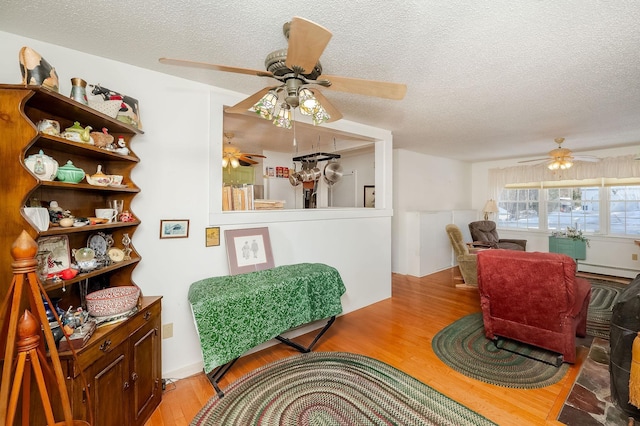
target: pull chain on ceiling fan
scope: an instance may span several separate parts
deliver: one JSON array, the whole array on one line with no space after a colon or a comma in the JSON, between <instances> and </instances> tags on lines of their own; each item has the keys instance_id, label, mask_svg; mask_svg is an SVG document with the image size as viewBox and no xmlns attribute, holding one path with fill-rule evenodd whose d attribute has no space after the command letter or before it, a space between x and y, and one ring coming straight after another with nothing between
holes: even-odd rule
<instances>
[{"instance_id":1,"label":"pull chain on ceiling fan","mask_svg":"<svg viewBox=\"0 0 640 426\"><path fill-rule=\"evenodd\" d=\"M291 128L292 124L291 111L298 107L301 114L311 116L314 125L335 121L343 117L340 111L330 103L316 86L331 90L397 100L402 100L406 92L406 85L395 83L336 76L322 74L322 68L319 59L332 36L330 31L318 24L300 17L294 17L291 22L283 24L283 32L288 41L288 47L269 54L265 61L266 71L242 68L169 58L159 58L160 63L195 67L220 71L274 78L281 83L276 86L266 87L226 110L230 113L244 113L250 110L280 127Z\"/></svg>"}]
</instances>

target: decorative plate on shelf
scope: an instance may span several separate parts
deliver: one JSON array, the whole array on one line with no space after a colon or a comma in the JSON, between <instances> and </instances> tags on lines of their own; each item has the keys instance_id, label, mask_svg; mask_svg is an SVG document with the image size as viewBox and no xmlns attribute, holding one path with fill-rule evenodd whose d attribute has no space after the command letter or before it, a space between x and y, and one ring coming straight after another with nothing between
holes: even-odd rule
<instances>
[{"instance_id":1,"label":"decorative plate on shelf","mask_svg":"<svg viewBox=\"0 0 640 426\"><path fill-rule=\"evenodd\" d=\"M47 259L48 267L48 274L54 274L69 268L71 263L68 236L52 236L50 237L42 237L38 239L38 252L47 251L51 253Z\"/></svg>"},{"instance_id":2,"label":"decorative plate on shelf","mask_svg":"<svg viewBox=\"0 0 640 426\"><path fill-rule=\"evenodd\" d=\"M101 232L99 232L89 236L87 243L87 247L93 249L97 257L104 257L113 243L113 239L112 236Z\"/></svg>"},{"instance_id":3,"label":"decorative plate on shelf","mask_svg":"<svg viewBox=\"0 0 640 426\"><path fill-rule=\"evenodd\" d=\"M125 255L123 250L115 247L113 247L108 250L107 254L111 261L114 262L120 262L124 260Z\"/></svg>"}]
</instances>

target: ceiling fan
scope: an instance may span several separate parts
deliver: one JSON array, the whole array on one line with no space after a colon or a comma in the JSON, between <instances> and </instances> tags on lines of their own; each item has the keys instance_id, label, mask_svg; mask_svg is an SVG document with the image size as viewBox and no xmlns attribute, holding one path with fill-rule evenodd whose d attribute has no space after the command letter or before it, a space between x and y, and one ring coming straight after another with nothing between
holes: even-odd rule
<instances>
[{"instance_id":1,"label":"ceiling fan","mask_svg":"<svg viewBox=\"0 0 640 426\"><path fill-rule=\"evenodd\" d=\"M343 115L321 93L318 87L350 93L399 100L403 98L406 92L406 85L395 83L329 75L324 75L319 59L332 35L330 31L318 24L300 17L295 17L289 22L284 24L283 31L288 41L288 48L274 51L267 55L265 62L266 71L169 58L159 58L160 63L193 67L272 78L278 81L278 85L266 87L233 106L225 110L230 113L245 113L248 109L256 112L263 118L271 120L279 127L291 128L291 110L299 107L301 113L312 116L314 124L339 120Z\"/></svg>"},{"instance_id":2,"label":"ceiling fan","mask_svg":"<svg viewBox=\"0 0 640 426\"><path fill-rule=\"evenodd\" d=\"M596 162L600 160L599 158L592 156L586 156L574 155L571 150L562 147L562 144L566 138L555 138L554 141L558 144L558 148L549 151L547 158L542 158L520 161L517 163L540 162L547 162L547 167L551 170L556 170L560 169L563 170L572 167L574 161Z\"/></svg>"},{"instance_id":3,"label":"ceiling fan","mask_svg":"<svg viewBox=\"0 0 640 426\"><path fill-rule=\"evenodd\" d=\"M241 165L247 166L257 164L259 163L253 159L253 157L266 158L264 155L258 154L244 153L237 147L231 144L231 140L234 136L234 133L224 132L225 142L223 148L222 168L231 167L236 168Z\"/></svg>"}]
</instances>

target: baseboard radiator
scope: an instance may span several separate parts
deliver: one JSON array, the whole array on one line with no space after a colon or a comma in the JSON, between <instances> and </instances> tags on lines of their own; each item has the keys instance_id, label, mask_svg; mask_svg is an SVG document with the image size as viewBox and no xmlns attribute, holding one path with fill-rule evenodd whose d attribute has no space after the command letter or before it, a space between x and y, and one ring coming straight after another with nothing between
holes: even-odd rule
<instances>
[{"instance_id":1,"label":"baseboard radiator","mask_svg":"<svg viewBox=\"0 0 640 426\"><path fill-rule=\"evenodd\" d=\"M578 271L613 276L631 278L635 278L639 273L640 275L640 270L630 268L611 265L602 265L579 261L578 264Z\"/></svg>"}]
</instances>

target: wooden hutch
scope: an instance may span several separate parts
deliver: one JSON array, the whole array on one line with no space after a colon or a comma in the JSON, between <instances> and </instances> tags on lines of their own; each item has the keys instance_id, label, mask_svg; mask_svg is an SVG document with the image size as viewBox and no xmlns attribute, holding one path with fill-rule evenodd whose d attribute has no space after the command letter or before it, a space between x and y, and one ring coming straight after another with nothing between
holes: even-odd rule
<instances>
[{"instance_id":1,"label":"wooden hutch","mask_svg":"<svg viewBox=\"0 0 640 426\"><path fill-rule=\"evenodd\" d=\"M122 136L129 148L135 135L141 131L44 87L28 85L0 85L0 168L2 219L0 231L0 300L4 299L12 279L10 247L24 228L34 239L59 236L68 239L69 250L87 247L89 238L96 234L112 236L114 247L123 248L123 237L125 233L132 239L140 220L67 228L52 226L41 232L24 215L23 208L36 199L42 202L54 201L77 217L93 217L95 208L105 208L112 199L124 199L124 209L135 215L130 206L133 199L141 190L131 181L131 171L140 161L133 151L126 155L39 132L36 125L41 119L58 120L62 131L77 122L98 132L105 128L116 138ZM77 359L68 351L60 354L71 402L74 418L86 420L90 418L81 373L87 379L95 425L143 425L162 399L160 326L161 297L142 296L136 313L123 322L98 328L87 343L77 351ZM130 258L79 275L69 280L48 280L42 284L50 298L64 300L67 305L79 306L80 287L89 283L105 286L133 285L132 272L141 259L132 243ZM91 176L101 164L104 173L122 175L124 185L120 187L90 185L84 180L76 184L57 181L40 180L24 164L25 158L41 150L62 166L70 160Z\"/></svg>"}]
</instances>

